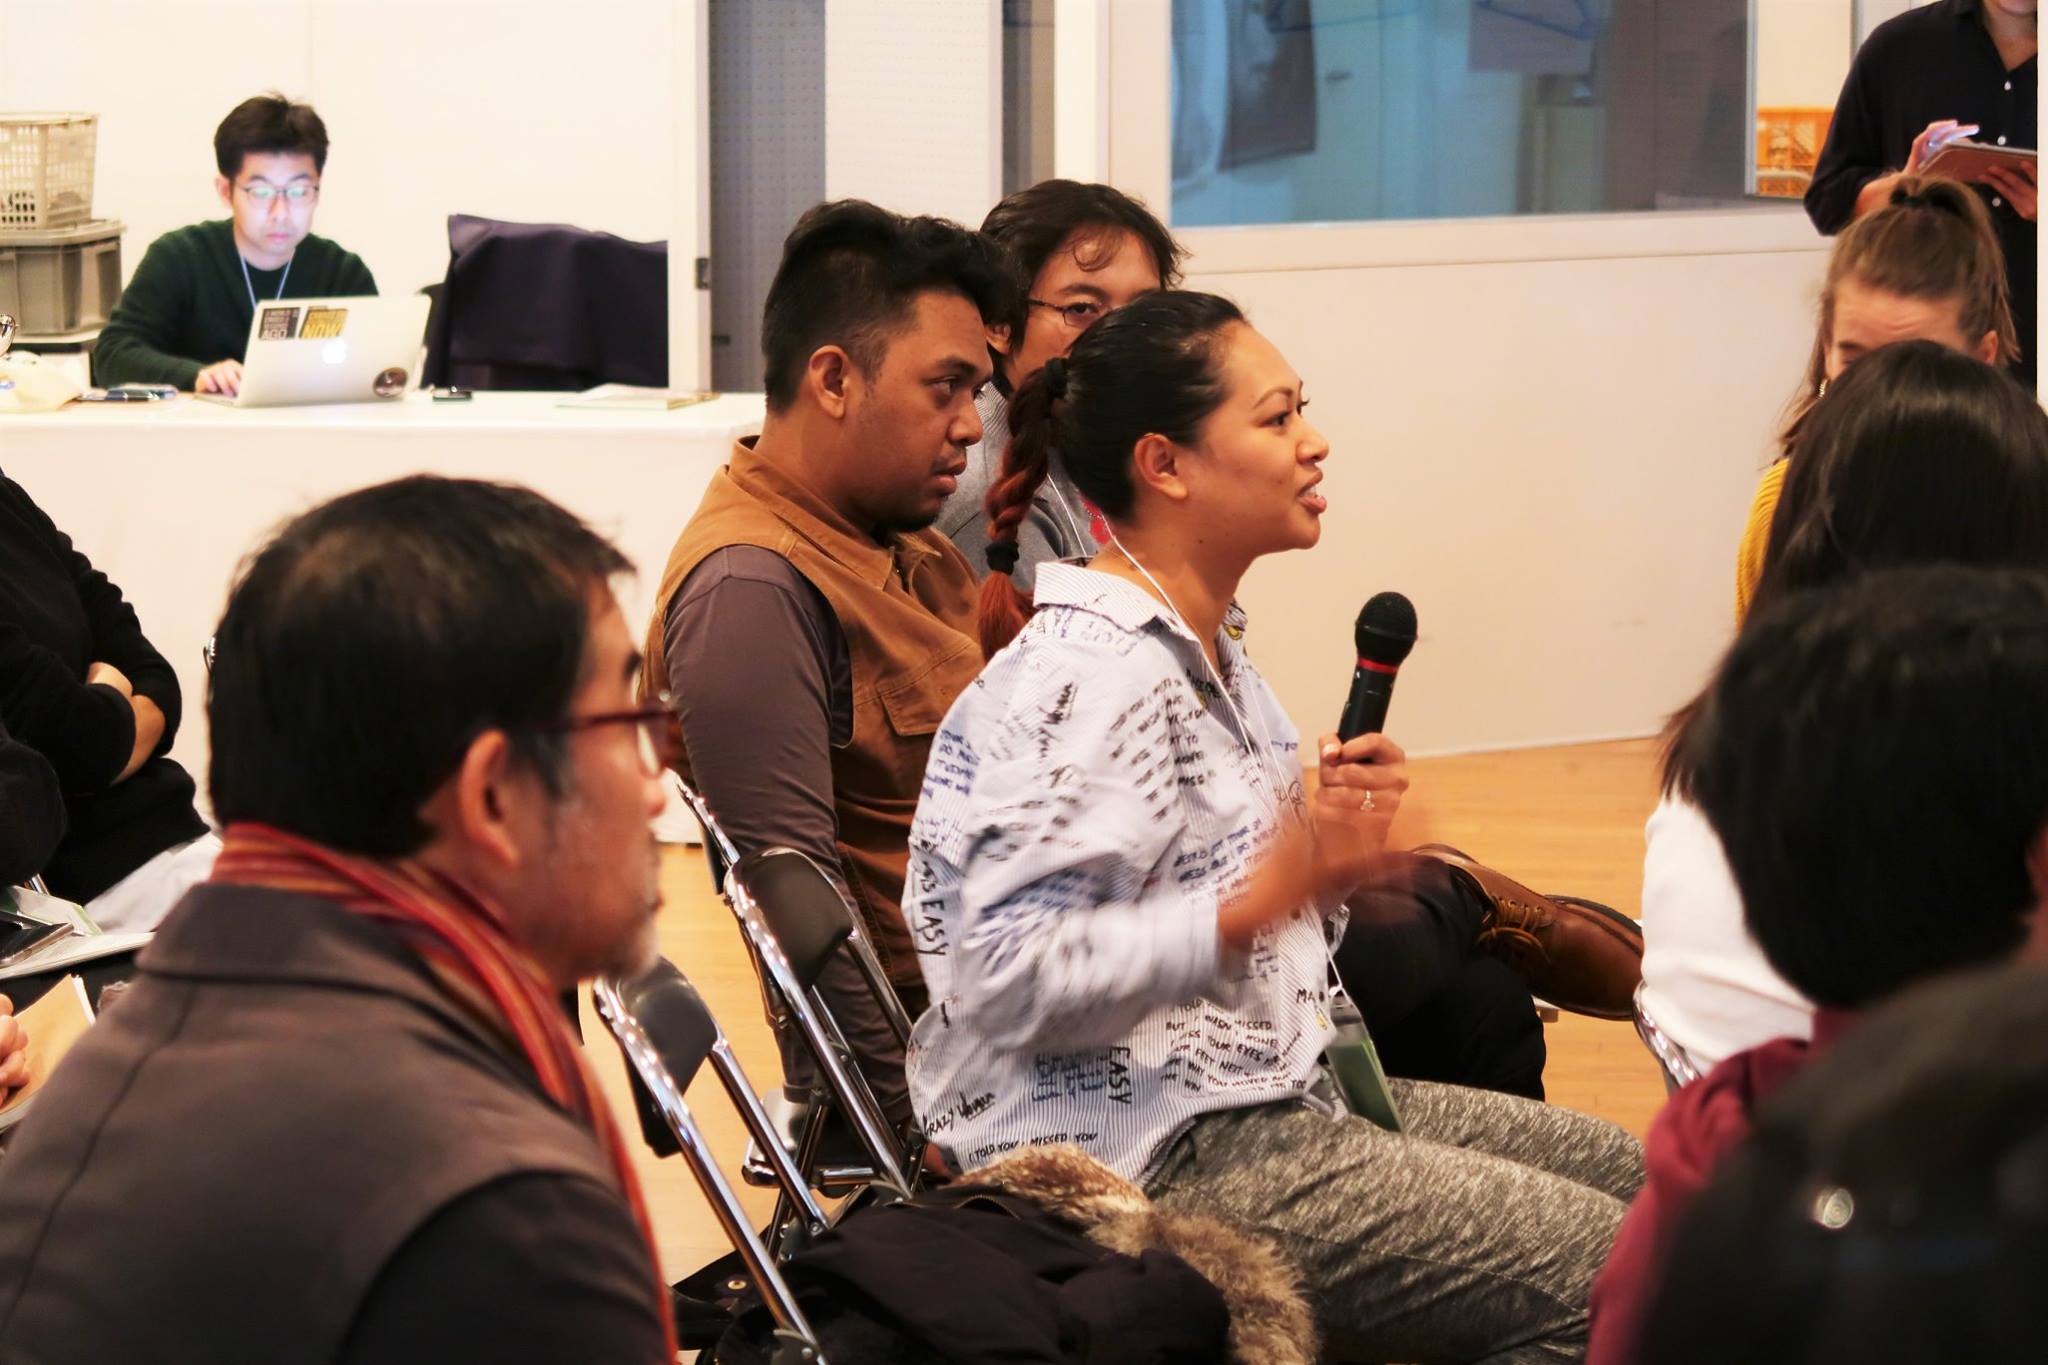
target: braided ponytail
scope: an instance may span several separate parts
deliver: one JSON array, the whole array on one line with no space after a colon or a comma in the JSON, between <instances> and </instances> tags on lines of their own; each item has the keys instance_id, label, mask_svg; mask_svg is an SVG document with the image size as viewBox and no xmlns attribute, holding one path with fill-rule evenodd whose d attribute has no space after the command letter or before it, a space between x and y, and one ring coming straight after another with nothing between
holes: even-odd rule
<instances>
[{"instance_id":1,"label":"braided ponytail","mask_svg":"<svg viewBox=\"0 0 2048 1365\"><path fill-rule=\"evenodd\" d=\"M984 505L989 521L989 575L983 584L979 629L985 656L991 657L1022 630L1034 604L1008 578L1016 563L1018 532L1057 450L1062 473L1100 514L1112 523L1131 514L1137 496L1131 456L1137 442L1151 433L1190 447L1225 396L1222 337L1226 328L1243 322L1242 312L1226 299L1203 293L1170 290L1146 295L1104 317L1077 338L1066 356L1050 360L1018 390L1009 410L1012 439Z\"/></svg>"},{"instance_id":2,"label":"braided ponytail","mask_svg":"<svg viewBox=\"0 0 2048 1365\"><path fill-rule=\"evenodd\" d=\"M983 583L978 615L980 639L985 659L991 657L1020 632L1034 610L1031 597L1017 587L1012 577L1018 561L1018 542L1021 526L1047 476L1051 457L1053 405L1066 391L1066 361L1056 356L1019 388L1008 409L1011 439L1003 454L1000 474L986 495L983 508L988 518L987 576Z\"/></svg>"}]
</instances>

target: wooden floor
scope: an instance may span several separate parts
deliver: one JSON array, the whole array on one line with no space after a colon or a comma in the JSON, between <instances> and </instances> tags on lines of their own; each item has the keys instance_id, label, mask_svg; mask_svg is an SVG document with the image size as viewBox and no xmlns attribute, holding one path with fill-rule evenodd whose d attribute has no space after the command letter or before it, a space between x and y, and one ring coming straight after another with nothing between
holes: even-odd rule
<instances>
[{"instance_id":1,"label":"wooden floor","mask_svg":"<svg viewBox=\"0 0 2048 1365\"><path fill-rule=\"evenodd\" d=\"M1394 833L1398 847L1436 840L1449 843L1543 891L1578 894L1635 914L1639 908L1643 824L1655 803L1654 750L1649 740L1425 760L1413 764L1414 785ZM721 1021L758 1090L779 1083L779 1072L756 985L728 911L713 895L700 851L676 848L665 857L661 950L693 980ZM1629 1025L1566 1015L1548 1029L1549 1056L1546 1083L1552 1102L1599 1114L1641 1134L1663 1098L1662 1084ZM635 1143L666 1272L674 1279L722 1253L727 1247L681 1160L655 1160ZM689 1101L729 1173L736 1179L743 1134L708 1073L693 1087ZM587 1050L620 1114L629 1116L622 1062L585 1002ZM763 1191L747 1191L759 1220L773 1203Z\"/></svg>"}]
</instances>

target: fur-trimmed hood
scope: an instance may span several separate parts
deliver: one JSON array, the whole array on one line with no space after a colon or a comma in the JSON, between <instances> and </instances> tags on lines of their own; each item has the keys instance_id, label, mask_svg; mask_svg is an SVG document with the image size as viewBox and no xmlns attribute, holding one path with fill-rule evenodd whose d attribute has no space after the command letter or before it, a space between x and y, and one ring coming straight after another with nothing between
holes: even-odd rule
<instances>
[{"instance_id":1,"label":"fur-trimmed hood","mask_svg":"<svg viewBox=\"0 0 2048 1365\"><path fill-rule=\"evenodd\" d=\"M1232 1353L1237 1365L1314 1365L1318 1358L1314 1318L1299 1288L1299 1274L1271 1240L1207 1215L1160 1209L1138 1188L1073 1145L1046 1145L1023 1148L965 1174L961 1183L987 1185L1029 1200L1081 1228L1092 1241L1129 1256L1148 1249L1173 1253L1220 1291L1229 1310Z\"/></svg>"}]
</instances>

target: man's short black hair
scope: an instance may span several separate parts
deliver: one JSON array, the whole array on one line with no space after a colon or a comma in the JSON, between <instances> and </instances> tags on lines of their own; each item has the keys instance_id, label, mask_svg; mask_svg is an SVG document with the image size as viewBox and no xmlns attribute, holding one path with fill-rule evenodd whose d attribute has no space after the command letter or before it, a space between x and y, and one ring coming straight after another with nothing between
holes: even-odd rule
<instances>
[{"instance_id":1,"label":"man's short black hair","mask_svg":"<svg viewBox=\"0 0 2048 1365\"><path fill-rule=\"evenodd\" d=\"M291 521L246 563L219 624L207 705L212 747L209 789L220 822L260 821L341 850L383 858L412 853L431 837L420 807L455 770L471 742L486 730L502 730L555 792L563 789L560 737L533 731L564 716L581 679L593 600L629 562L572 514L527 488L419 475L343 495Z\"/></svg>"},{"instance_id":2,"label":"man's short black hair","mask_svg":"<svg viewBox=\"0 0 2048 1365\"><path fill-rule=\"evenodd\" d=\"M1143 203L1107 184L1048 178L1002 198L985 217L981 229L1008 257L1014 289L996 320L1010 328L1013 339L1021 333L1028 315L1027 299L1035 280L1053 254L1077 234L1085 234L1091 246L1106 245L1123 232L1133 234L1143 246L1166 289L1176 288L1185 252L1166 227Z\"/></svg>"},{"instance_id":3,"label":"man's short black hair","mask_svg":"<svg viewBox=\"0 0 2048 1365\"><path fill-rule=\"evenodd\" d=\"M984 237L947 220L930 217L907 218L857 199L819 204L804 214L785 242L782 259L768 293L763 320L764 385L769 410L780 413L795 399L808 358L825 345L840 345L865 374L875 374L891 338L906 320L917 296L933 290L963 294L988 321L998 318L1008 299L1007 275L999 254Z\"/></svg>"},{"instance_id":4,"label":"man's short black hair","mask_svg":"<svg viewBox=\"0 0 2048 1365\"><path fill-rule=\"evenodd\" d=\"M1751 617L1708 690L1683 755L1695 799L1722 841L1753 932L1774 968L1820 1005L1859 1008L1944 969L2004 959L2021 944L2037 900L2027 860L2048 826L2048 576L2027 570L1944 565L1872 572L1835 587L1786 597Z\"/></svg>"},{"instance_id":5,"label":"man's short black hair","mask_svg":"<svg viewBox=\"0 0 2048 1365\"><path fill-rule=\"evenodd\" d=\"M323 121L309 104L292 102L276 91L249 98L234 108L218 126L214 140L217 166L221 175L233 180L240 174L245 156L252 153L299 154L311 156L317 172L323 172L330 142Z\"/></svg>"},{"instance_id":6,"label":"man's short black hair","mask_svg":"<svg viewBox=\"0 0 2048 1365\"><path fill-rule=\"evenodd\" d=\"M2032 963L1951 977L1907 993L1808 1064L1763 1105L1750 1139L1725 1161L1679 1225L1658 1296L1646 1319L1642 1360L1674 1365L1769 1361L1776 1365L1857 1365L1944 1360L2033 1365L2048 1340L2048 1296L2040 1291L2041 1266L2048 1261L2048 973Z\"/></svg>"}]
</instances>

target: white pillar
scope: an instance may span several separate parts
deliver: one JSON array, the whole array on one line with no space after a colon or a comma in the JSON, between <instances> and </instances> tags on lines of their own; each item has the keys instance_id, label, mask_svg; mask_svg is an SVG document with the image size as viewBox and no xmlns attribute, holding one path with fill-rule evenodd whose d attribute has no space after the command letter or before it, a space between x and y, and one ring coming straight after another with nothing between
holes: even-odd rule
<instances>
[{"instance_id":1,"label":"white pillar","mask_svg":"<svg viewBox=\"0 0 2048 1365\"><path fill-rule=\"evenodd\" d=\"M976 226L1001 193L1003 77L1000 0L826 0L826 197L865 198L897 212L938 215Z\"/></svg>"},{"instance_id":2,"label":"white pillar","mask_svg":"<svg viewBox=\"0 0 2048 1365\"><path fill-rule=\"evenodd\" d=\"M672 182L672 226L669 236L668 294L669 306L669 388L679 390L708 389L711 381L710 309L709 281L698 279L698 260L711 257L710 208L708 28L708 0L672 0L674 166Z\"/></svg>"},{"instance_id":3,"label":"white pillar","mask_svg":"<svg viewBox=\"0 0 2048 1365\"><path fill-rule=\"evenodd\" d=\"M1084 182L1102 182L1109 178L1110 0L1054 0L1054 175Z\"/></svg>"}]
</instances>

